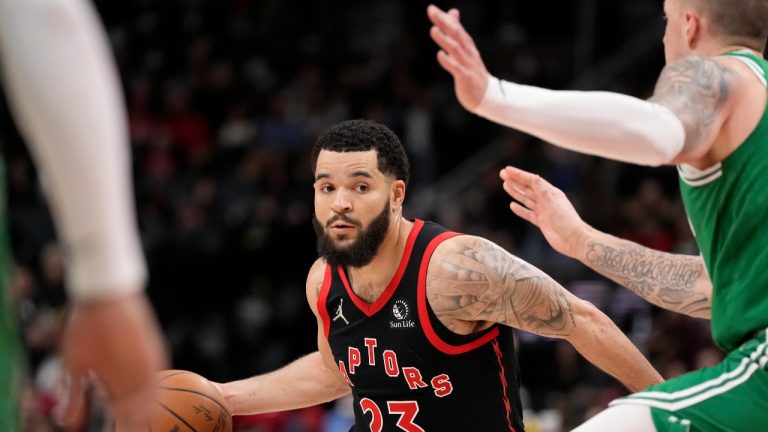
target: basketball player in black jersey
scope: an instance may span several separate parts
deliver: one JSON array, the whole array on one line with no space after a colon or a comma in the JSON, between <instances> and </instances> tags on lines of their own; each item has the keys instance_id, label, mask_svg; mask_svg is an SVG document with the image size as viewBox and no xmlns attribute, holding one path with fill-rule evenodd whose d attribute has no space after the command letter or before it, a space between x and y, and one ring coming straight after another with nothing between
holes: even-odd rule
<instances>
[{"instance_id":1,"label":"basketball player in black jersey","mask_svg":"<svg viewBox=\"0 0 768 432\"><path fill-rule=\"evenodd\" d=\"M547 336L566 339L587 359L634 391L661 381L660 375L610 320L590 304L575 297L541 271L485 239L451 232L435 223L402 218L402 207L409 175L408 162L400 140L386 127L369 121L357 120L337 124L320 136L313 151L316 228L320 257L309 270L306 295L318 322L318 350L272 373L219 385L231 410L235 415L295 409L329 401L353 392L355 416L354 431L523 431L517 363L512 348L499 333L503 325Z\"/></svg>"}]
</instances>

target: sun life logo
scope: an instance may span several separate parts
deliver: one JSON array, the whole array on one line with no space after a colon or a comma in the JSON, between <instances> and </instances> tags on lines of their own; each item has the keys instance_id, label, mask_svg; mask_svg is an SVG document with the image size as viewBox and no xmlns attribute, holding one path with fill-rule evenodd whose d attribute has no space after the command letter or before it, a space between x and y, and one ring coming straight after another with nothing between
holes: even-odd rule
<instances>
[{"instance_id":1,"label":"sun life logo","mask_svg":"<svg viewBox=\"0 0 768 432\"><path fill-rule=\"evenodd\" d=\"M394 317L400 320L403 320L407 318L409 314L409 309L408 305L406 301L402 299L398 299L394 302L392 310Z\"/></svg>"},{"instance_id":2,"label":"sun life logo","mask_svg":"<svg viewBox=\"0 0 768 432\"><path fill-rule=\"evenodd\" d=\"M390 328L415 328L415 321L407 319L410 313L409 304L403 299L398 299L394 301L392 308L392 313L396 320L390 322Z\"/></svg>"}]
</instances>

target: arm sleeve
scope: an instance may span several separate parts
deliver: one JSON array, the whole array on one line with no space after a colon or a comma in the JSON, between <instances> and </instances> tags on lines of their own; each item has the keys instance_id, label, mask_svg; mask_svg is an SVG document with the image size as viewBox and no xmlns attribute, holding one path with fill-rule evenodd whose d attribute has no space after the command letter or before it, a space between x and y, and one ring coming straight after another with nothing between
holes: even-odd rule
<instances>
[{"instance_id":1,"label":"arm sleeve","mask_svg":"<svg viewBox=\"0 0 768 432\"><path fill-rule=\"evenodd\" d=\"M135 220L126 117L117 75L101 25L89 3L81 0L0 0L0 42L6 91L14 116L35 160L65 252L68 291L75 301L106 298L129 294L144 288L146 269Z\"/></svg>"},{"instance_id":2,"label":"arm sleeve","mask_svg":"<svg viewBox=\"0 0 768 432\"><path fill-rule=\"evenodd\" d=\"M556 91L502 81L491 76L484 97L475 113L492 121L530 134L563 148L591 155L642 165L660 165L668 163L682 151L685 139L685 133L682 123L669 109L657 104L617 93L602 92Z\"/></svg>"}]
</instances>

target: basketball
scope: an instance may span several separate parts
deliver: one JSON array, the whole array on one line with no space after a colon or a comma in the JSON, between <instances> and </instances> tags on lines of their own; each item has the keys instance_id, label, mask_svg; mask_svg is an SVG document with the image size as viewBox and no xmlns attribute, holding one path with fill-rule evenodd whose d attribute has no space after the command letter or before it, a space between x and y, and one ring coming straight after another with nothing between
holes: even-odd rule
<instances>
[{"instance_id":1,"label":"basketball","mask_svg":"<svg viewBox=\"0 0 768 432\"><path fill-rule=\"evenodd\" d=\"M168 370L158 373L156 402L149 422L149 431L156 432L176 431L181 432L232 432L232 419L224 404L224 398L217 388L207 379L192 372L180 370Z\"/></svg>"}]
</instances>

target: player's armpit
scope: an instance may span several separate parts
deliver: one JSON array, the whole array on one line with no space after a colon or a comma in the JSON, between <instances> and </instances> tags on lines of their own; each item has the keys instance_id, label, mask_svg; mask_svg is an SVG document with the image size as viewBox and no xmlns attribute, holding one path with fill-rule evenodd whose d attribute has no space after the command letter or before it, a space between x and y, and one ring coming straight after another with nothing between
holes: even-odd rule
<instances>
[{"instance_id":1,"label":"player's armpit","mask_svg":"<svg viewBox=\"0 0 768 432\"><path fill-rule=\"evenodd\" d=\"M738 79L738 73L717 60L697 55L689 55L668 64L661 73L650 101L666 107L672 111L683 124L686 136L683 150L673 162L678 163L687 162L705 155L712 145L728 115L729 100L733 92L734 80Z\"/></svg>"}]
</instances>

